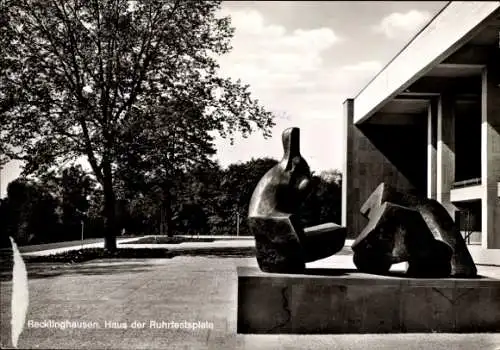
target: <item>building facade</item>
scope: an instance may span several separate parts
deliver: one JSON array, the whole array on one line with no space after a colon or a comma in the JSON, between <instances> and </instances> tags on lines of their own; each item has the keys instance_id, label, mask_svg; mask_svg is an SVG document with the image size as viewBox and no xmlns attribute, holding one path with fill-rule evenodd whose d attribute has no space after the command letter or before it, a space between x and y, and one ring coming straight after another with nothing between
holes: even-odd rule
<instances>
[{"instance_id":1,"label":"building facade","mask_svg":"<svg viewBox=\"0 0 500 350\"><path fill-rule=\"evenodd\" d=\"M357 96L344 102L344 138L346 153L343 172L342 224L348 228L348 237L355 237L368 222L360 213L361 206L375 188L382 182L438 200L459 224L468 241L476 242L486 249L500 249L500 2L450 2L383 68Z\"/></svg>"}]
</instances>

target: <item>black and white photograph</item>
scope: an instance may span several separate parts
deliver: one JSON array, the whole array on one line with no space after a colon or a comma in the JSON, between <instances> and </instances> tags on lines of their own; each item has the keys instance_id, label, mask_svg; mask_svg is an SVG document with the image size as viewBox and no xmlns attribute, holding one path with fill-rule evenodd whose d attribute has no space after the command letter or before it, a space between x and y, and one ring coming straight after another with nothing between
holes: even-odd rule
<instances>
[{"instance_id":1,"label":"black and white photograph","mask_svg":"<svg viewBox=\"0 0 500 350\"><path fill-rule=\"evenodd\" d=\"M192 349L459 350L500 350L500 1L232 1L210 0L0 0L0 349Z\"/></svg>"}]
</instances>

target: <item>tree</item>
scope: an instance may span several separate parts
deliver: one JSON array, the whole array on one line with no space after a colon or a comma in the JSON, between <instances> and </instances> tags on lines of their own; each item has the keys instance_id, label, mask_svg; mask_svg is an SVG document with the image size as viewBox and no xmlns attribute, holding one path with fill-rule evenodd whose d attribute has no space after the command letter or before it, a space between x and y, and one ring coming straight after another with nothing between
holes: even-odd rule
<instances>
[{"instance_id":1,"label":"tree","mask_svg":"<svg viewBox=\"0 0 500 350\"><path fill-rule=\"evenodd\" d=\"M310 186L310 193L304 201L301 207L302 219L304 226L311 226L329 222L333 222L339 224L341 220L341 203L342 199L341 190L341 173L335 170L322 171L319 175L312 174L312 178Z\"/></svg>"},{"instance_id":2,"label":"tree","mask_svg":"<svg viewBox=\"0 0 500 350\"><path fill-rule=\"evenodd\" d=\"M0 234L0 248L4 248L9 246L10 242L8 238L11 233L9 229L10 223L10 212L7 198L0 198L0 224L2 228L2 230Z\"/></svg>"},{"instance_id":3,"label":"tree","mask_svg":"<svg viewBox=\"0 0 500 350\"><path fill-rule=\"evenodd\" d=\"M34 187L26 180L19 178L9 183L7 187L7 203L9 211L9 221L6 226L8 231L12 237L15 237L17 242L24 245L33 239L34 235L30 230L30 217L33 210L34 197L36 196Z\"/></svg>"},{"instance_id":4,"label":"tree","mask_svg":"<svg viewBox=\"0 0 500 350\"><path fill-rule=\"evenodd\" d=\"M42 175L37 182L44 190L48 191L56 198L60 201L62 223L67 234L66 239L71 237L75 238L80 237L81 220L84 220L87 212L90 206L89 199L94 192L96 187L96 183L83 169L81 165L72 165L57 172L49 172Z\"/></svg>"},{"instance_id":5,"label":"tree","mask_svg":"<svg viewBox=\"0 0 500 350\"><path fill-rule=\"evenodd\" d=\"M320 173L319 176L324 182L330 184L334 183L339 186L341 187L342 175L341 171L334 169L336 170L325 170Z\"/></svg>"},{"instance_id":6,"label":"tree","mask_svg":"<svg viewBox=\"0 0 500 350\"><path fill-rule=\"evenodd\" d=\"M148 118L142 118L136 114L132 115L129 121L129 127L123 136L132 151L124 151L118 157L119 170L118 177L131 194L131 188L153 192L160 204L160 233L173 234L173 225L172 220L175 204L178 199L179 191L186 182L187 174L196 167L203 166L211 166L211 158L216 152L213 142L214 138L210 133L214 127L209 118L203 114L201 106L197 106L191 101L177 99L173 101L162 100L157 112Z\"/></svg>"},{"instance_id":7,"label":"tree","mask_svg":"<svg viewBox=\"0 0 500 350\"><path fill-rule=\"evenodd\" d=\"M279 162L271 158L263 158L253 159L249 161L230 165L225 170L220 184L221 192L219 196L217 205L219 214L221 218L220 226L233 233L236 226L236 220L241 220L240 230L243 234L248 233L248 226L246 220L250 200L254 190L260 180L264 174Z\"/></svg>"},{"instance_id":8,"label":"tree","mask_svg":"<svg viewBox=\"0 0 500 350\"><path fill-rule=\"evenodd\" d=\"M56 240L59 232L58 221L58 216L56 210L58 204L56 199L47 191L37 184L23 178L19 178L9 183L7 190L8 197L2 201L2 207L1 224L6 234L15 238L18 244L25 244L37 242L46 242Z\"/></svg>"},{"instance_id":9,"label":"tree","mask_svg":"<svg viewBox=\"0 0 500 350\"><path fill-rule=\"evenodd\" d=\"M178 218L178 229L186 234L200 233L206 233L208 230L207 218L205 212L200 204L196 203L183 203L180 208Z\"/></svg>"},{"instance_id":10,"label":"tree","mask_svg":"<svg viewBox=\"0 0 500 350\"><path fill-rule=\"evenodd\" d=\"M189 108L182 107L178 116L196 106L199 117L190 119L190 130L195 130L200 123L208 125L202 130L213 130L232 141L235 133L246 135L260 129L267 138L273 125L272 117L249 95L248 86L218 76L216 56L229 52L233 32L229 18L218 18L216 14L221 1L172 1L156 0L144 1L108 0L102 1L64 0L4 0L0 32L0 66L4 71L0 78L1 113L0 118L0 152L12 159L25 160L24 174L41 174L51 167L82 156L86 157L92 169L93 174L104 190L105 246L108 250L116 249L115 199L116 175L119 156L133 150L130 138L126 137L131 126L152 119L162 121L164 107L191 102Z\"/></svg>"},{"instance_id":11,"label":"tree","mask_svg":"<svg viewBox=\"0 0 500 350\"><path fill-rule=\"evenodd\" d=\"M207 228L216 233L216 229L224 221L221 218L223 212L226 208L220 205L221 198L223 197L223 189L221 185L225 172L217 162L208 162L208 164L200 164L191 169L185 178L185 181L178 190L177 199L181 206L179 209L178 221L182 221L184 216L182 203L193 204L203 208L203 215L199 211L196 217L200 218L204 215L204 219L200 219L203 223L203 225L197 225L197 229L206 230L203 226L206 224Z\"/></svg>"}]
</instances>

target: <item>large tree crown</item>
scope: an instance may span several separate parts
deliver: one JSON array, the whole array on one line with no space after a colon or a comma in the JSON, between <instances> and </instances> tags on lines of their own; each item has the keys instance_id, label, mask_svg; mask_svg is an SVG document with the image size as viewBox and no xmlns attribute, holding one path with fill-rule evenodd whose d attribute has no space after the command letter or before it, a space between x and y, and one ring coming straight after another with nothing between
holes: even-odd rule
<instances>
[{"instance_id":1,"label":"large tree crown","mask_svg":"<svg viewBox=\"0 0 500 350\"><path fill-rule=\"evenodd\" d=\"M271 115L252 99L246 85L218 75L217 57L230 51L230 43L234 30L230 24L230 18L217 16L221 1L183 1L69 0L6 0L2 6L3 14L0 24L0 67L2 71L0 78L0 153L26 161L25 173L42 172L50 165L58 164L82 156L87 157L97 178L102 182L103 170L107 164L116 162L119 155L131 150L129 142L138 142L130 137L130 127L140 124L143 128L150 127L149 140L164 134L176 134L179 141L199 143L198 150L213 154L210 132L215 131L231 140L236 132L245 136L257 129L261 129L265 137L270 136L270 128L274 125ZM190 123L168 122L185 117ZM197 129L199 138L194 136L192 129ZM180 129L185 137L178 137Z\"/></svg>"}]
</instances>

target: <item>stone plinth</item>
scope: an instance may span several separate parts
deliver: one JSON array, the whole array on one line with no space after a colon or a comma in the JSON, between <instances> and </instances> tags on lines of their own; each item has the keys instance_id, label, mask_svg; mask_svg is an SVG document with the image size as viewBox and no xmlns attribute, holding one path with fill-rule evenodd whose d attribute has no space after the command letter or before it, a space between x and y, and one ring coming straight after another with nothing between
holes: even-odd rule
<instances>
[{"instance_id":1,"label":"stone plinth","mask_svg":"<svg viewBox=\"0 0 500 350\"><path fill-rule=\"evenodd\" d=\"M238 302L237 333L264 334L288 333L305 334L364 333L447 332L500 332L500 280L483 277L468 279L447 278L443 279L426 279L408 278L401 275L382 276L361 273L348 269L307 269L307 274L296 275L263 273L256 268L238 267Z\"/></svg>"}]
</instances>

